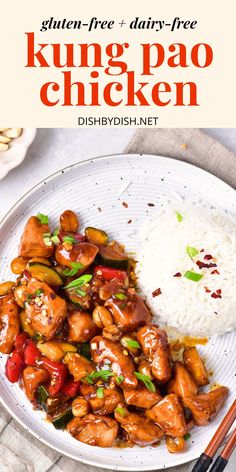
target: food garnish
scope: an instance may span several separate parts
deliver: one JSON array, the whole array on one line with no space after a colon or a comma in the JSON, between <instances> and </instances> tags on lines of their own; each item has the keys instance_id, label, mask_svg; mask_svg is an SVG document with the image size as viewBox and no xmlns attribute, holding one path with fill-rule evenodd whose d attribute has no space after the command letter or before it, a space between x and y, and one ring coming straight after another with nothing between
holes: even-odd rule
<instances>
[{"instance_id":1,"label":"food garnish","mask_svg":"<svg viewBox=\"0 0 236 472\"><path fill-rule=\"evenodd\" d=\"M198 282L202 279L203 275L192 271L186 271L184 275L184 277L188 279L193 281Z\"/></svg>"}]
</instances>

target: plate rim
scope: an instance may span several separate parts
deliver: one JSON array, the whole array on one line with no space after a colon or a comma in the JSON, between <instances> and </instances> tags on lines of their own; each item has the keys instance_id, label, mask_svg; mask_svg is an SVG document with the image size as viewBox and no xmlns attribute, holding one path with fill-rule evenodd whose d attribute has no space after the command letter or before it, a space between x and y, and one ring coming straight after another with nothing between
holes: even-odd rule
<instances>
[{"instance_id":1,"label":"plate rim","mask_svg":"<svg viewBox=\"0 0 236 472\"><path fill-rule=\"evenodd\" d=\"M185 166L193 168L209 176L227 187L232 191L236 192L234 188L222 179L197 165L175 158L167 157L162 155L141 153L114 153L106 155L101 155L87 158L59 169L46 177L32 187L26 192L18 198L18 199L6 214L0 219L0 231L7 220L8 221L11 217L13 212L32 194L44 184L44 182L49 182L61 174L66 173L75 168L88 164L91 162L104 159L115 158L123 158L128 157L133 158L140 157L144 158L149 157L167 161L171 164L172 161L177 162L180 167ZM3 399L0 392L0 402L3 406L20 425L37 439L52 449L78 462L106 469L125 471L136 471L140 470L144 471L153 470L163 470L166 466L157 469L156 466L140 467L133 468L132 466L101 464L98 463L94 460L81 459L68 452L63 452L55 445L53 445L33 431L31 427L28 427L20 417L14 412L11 409ZM198 455L199 454L183 462L176 461L171 465L167 465L168 468L186 464L197 459Z\"/></svg>"}]
</instances>

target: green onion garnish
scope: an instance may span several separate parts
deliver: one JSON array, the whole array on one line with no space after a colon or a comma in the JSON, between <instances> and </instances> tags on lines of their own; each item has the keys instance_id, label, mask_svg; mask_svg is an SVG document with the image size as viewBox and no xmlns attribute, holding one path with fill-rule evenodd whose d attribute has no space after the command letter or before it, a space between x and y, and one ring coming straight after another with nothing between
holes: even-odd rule
<instances>
[{"instance_id":1,"label":"green onion garnish","mask_svg":"<svg viewBox=\"0 0 236 472\"><path fill-rule=\"evenodd\" d=\"M79 262L71 262L70 265L71 265L71 269L67 268L68 269L63 270L63 274L66 276L75 276L78 272L80 268L81 270L84 266Z\"/></svg>"},{"instance_id":2,"label":"green onion garnish","mask_svg":"<svg viewBox=\"0 0 236 472\"><path fill-rule=\"evenodd\" d=\"M138 380L142 381L148 390L152 392L156 392L156 390L155 386L151 380L149 376L142 374L138 372L134 372L134 374Z\"/></svg>"},{"instance_id":3,"label":"green onion garnish","mask_svg":"<svg viewBox=\"0 0 236 472\"><path fill-rule=\"evenodd\" d=\"M78 289L77 288L76 293L82 297L86 296L87 294L87 292L80 289Z\"/></svg>"},{"instance_id":4,"label":"green onion garnish","mask_svg":"<svg viewBox=\"0 0 236 472\"><path fill-rule=\"evenodd\" d=\"M44 290L40 288L35 291L35 296L37 297L41 295L43 292L44 294Z\"/></svg>"},{"instance_id":5,"label":"green onion garnish","mask_svg":"<svg viewBox=\"0 0 236 472\"><path fill-rule=\"evenodd\" d=\"M49 220L48 216L41 213L38 213L37 216L38 219L40 220L41 224L48 224Z\"/></svg>"},{"instance_id":6,"label":"green onion garnish","mask_svg":"<svg viewBox=\"0 0 236 472\"><path fill-rule=\"evenodd\" d=\"M122 300L126 300L127 298L128 297L124 294L120 292L118 293L116 293L115 296L116 298Z\"/></svg>"},{"instance_id":7,"label":"green onion garnish","mask_svg":"<svg viewBox=\"0 0 236 472\"><path fill-rule=\"evenodd\" d=\"M100 378L105 381L107 381L109 377L113 376L114 374L112 371L108 370L102 370L98 371L93 371L93 372L89 374L84 377L84 380L86 380L88 384L92 385L94 381L95 380L99 378Z\"/></svg>"},{"instance_id":8,"label":"green onion garnish","mask_svg":"<svg viewBox=\"0 0 236 472\"><path fill-rule=\"evenodd\" d=\"M128 346L132 348L138 348L142 347L140 345L136 340L126 339L125 341Z\"/></svg>"},{"instance_id":9,"label":"green onion garnish","mask_svg":"<svg viewBox=\"0 0 236 472\"><path fill-rule=\"evenodd\" d=\"M96 392L97 399L98 398L103 398L104 396L104 388L100 387L99 387Z\"/></svg>"},{"instance_id":10,"label":"green onion garnish","mask_svg":"<svg viewBox=\"0 0 236 472\"><path fill-rule=\"evenodd\" d=\"M185 277L190 280L197 282L201 280L203 276L204 275L191 271L186 271L184 275L184 277Z\"/></svg>"},{"instance_id":11,"label":"green onion garnish","mask_svg":"<svg viewBox=\"0 0 236 472\"><path fill-rule=\"evenodd\" d=\"M191 259L199 253L199 251L195 248L190 246L186 246L186 251L189 256Z\"/></svg>"},{"instance_id":12,"label":"green onion garnish","mask_svg":"<svg viewBox=\"0 0 236 472\"><path fill-rule=\"evenodd\" d=\"M181 222L183 220L183 216L178 212L177 211L175 212L178 222Z\"/></svg>"},{"instance_id":13,"label":"green onion garnish","mask_svg":"<svg viewBox=\"0 0 236 472\"><path fill-rule=\"evenodd\" d=\"M58 236L57 235L53 235L50 239L53 243L57 245L58 244L60 244L60 240Z\"/></svg>"},{"instance_id":14,"label":"green onion garnish","mask_svg":"<svg viewBox=\"0 0 236 472\"><path fill-rule=\"evenodd\" d=\"M125 379L123 375L119 375L121 376L116 377L116 379L115 379L118 384L120 385L124 380Z\"/></svg>"},{"instance_id":15,"label":"green onion garnish","mask_svg":"<svg viewBox=\"0 0 236 472\"><path fill-rule=\"evenodd\" d=\"M76 279L71 282L66 286L63 288L70 290L72 290L80 287L87 283L91 280L93 276L90 274L86 274Z\"/></svg>"},{"instance_id":16,"label":"green onion garnish","mask_svg":"<svg viewBox=\"0 0 236 472\"><path fill-rule=\"evenodd\" d=\"M119 415L123 417L127 416L127 410L125 408L121 407L117 407L114 411L119 414Z\"/></svg>"},{"instance_id":17,"label":"green onion garnish","mask_svg":"<svg viewBox=\"0 0 236 472\"><path fill-rule=\"evenodd\" d=\"M53 236L58 236L59 232L59 228L56 228L53 233Z\"/></svg>"},{"instance_id":18,"label":"green onion garnish","mask_svg":"<svg viewBox=\"0 0 236 472\"><path fill-rule=\"evenodd\" d=\"M63 242L68 242L72 243L72 244L76 242L74 238L71 236L64 236L63 238Z\"/></svg>"},{"instance_id":19,"label":"green onion garnish","mask_svg":"<svg viewBox=\"0 0 236 472\"><path fill-rule=\"evenodd\" d=\"M188 439L190 439L191 435L192 434L188 433L184 435L184 438L187 442Z\"/></svg>"}]
</instances>

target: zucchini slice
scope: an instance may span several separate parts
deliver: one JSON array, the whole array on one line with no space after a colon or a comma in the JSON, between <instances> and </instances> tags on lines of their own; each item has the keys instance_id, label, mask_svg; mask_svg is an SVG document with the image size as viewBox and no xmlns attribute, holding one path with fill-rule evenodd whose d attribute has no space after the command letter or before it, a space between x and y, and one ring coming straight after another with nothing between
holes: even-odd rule
<instances>
[{"instance_id":1,"label":"zucchini slice","mask_svg":"<svg viewBox=\"0 0 236 472\"><path fill-rule=\"evenodd\" d=\"M106 245L108 242L108 236L106 232L102 230L92 227L87 227L85 230L85 232L86 240L90 243L97 245Z\"/></svg>"},{"instance_id":2,"label":"zucchini slice","mask_svg":"<svg viewBox=\"0 0 236 472\"><path fill-rule=\"evenodd\" d=\"M99 252L97 256L97 261L102 265L119 269L127 270L128 266L128 256L127 256L119 245L119 244L115 242L116 243L105 245L107 246L102 246L99 248Z\"/></svg>"},{"instance_id":3,"label":"zucchini slice","mask_svg":"<svg viewBox=\"0 0 236 472\"><path fill-rule=\"evenodd\" d=\"M69 408L68 405L65 409L56 416L53 418L52 422L53 426L57 429L65 429L66 426L69 421L73 418L72 409L69 405Z\"/></svg>"},{"instance_id":4,"label":"zucchini slice","mask_svg":"<svg viewBox=\"0 0 236 472\"><path fill-rule=\"evenodd\" d=\"M46 282L48 284L52 286L62 286L63 284L63 280L59 273L55 270L52 268L40 263L36 262L29 262L28 266L31 274L34 278L42 282Z\"/></svg>"},{"instance_id":5,"label":"zucchini slice","mask_svg":"<svg viewBox=\"0 0 236 472\"><path fill-rule=\"evenodd\" d=\"M47 400L49 396L49 393L45 386L41 385L40 385L37 390L37 400L40 406L46 411L47 411Z\"/></svg>"}]
</instances>

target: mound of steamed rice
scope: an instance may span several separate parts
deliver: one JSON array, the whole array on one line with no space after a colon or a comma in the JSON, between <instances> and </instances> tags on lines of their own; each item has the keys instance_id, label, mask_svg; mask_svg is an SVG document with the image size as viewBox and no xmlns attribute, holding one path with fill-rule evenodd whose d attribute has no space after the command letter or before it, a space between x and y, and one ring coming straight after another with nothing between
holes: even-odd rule
<instances>
[{"instance_id":1,"label":"mound of steamed rice","mask_svg":"<svg viewBox=\"0 0 236 472\"><path fill-rule=\"evenodd\" d=\"M168 325L175 328L181 333L199 336L219 335L236 328L236 220L222 211L207 208L197 204L182 202L182 203L166 205L152 220L145 222L138 254L137 274L139 279L139 285L149 307L159 323ZM198 282L185 277L187 270L204 276ZM187 252L187 246L195 249L199 252L191 258ZM208 264L217 264L213 267L199 268L199 261Z\"/></svg>"}]
</instances>

